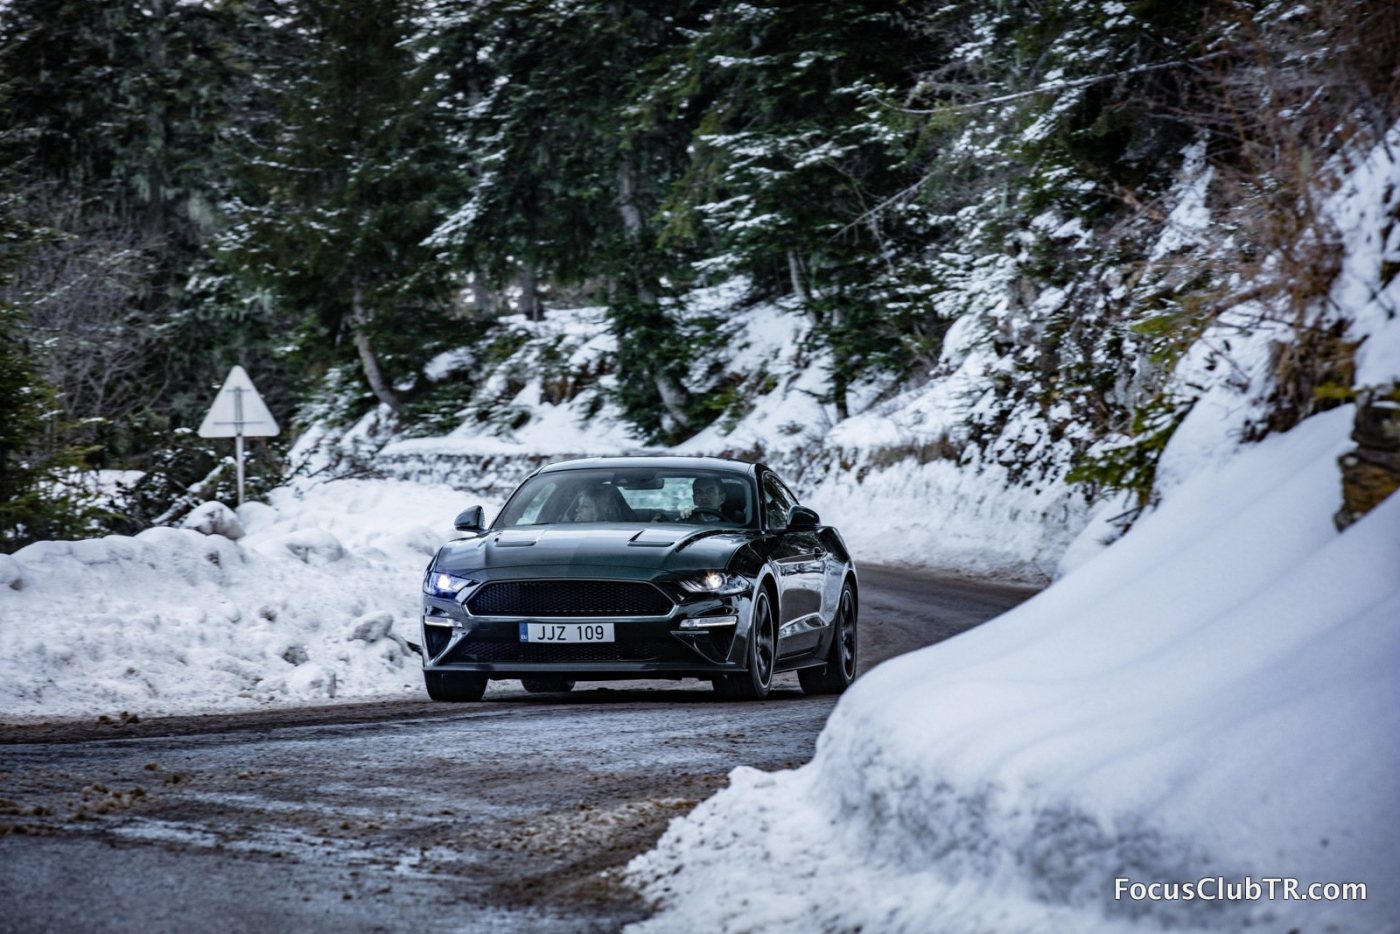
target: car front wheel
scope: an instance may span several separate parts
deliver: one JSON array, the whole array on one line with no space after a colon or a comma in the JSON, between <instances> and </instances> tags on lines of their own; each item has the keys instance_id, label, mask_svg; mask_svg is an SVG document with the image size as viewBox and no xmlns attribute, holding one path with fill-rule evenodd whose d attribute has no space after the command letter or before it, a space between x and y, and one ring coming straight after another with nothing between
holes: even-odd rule
<instances>
[{"instance_id":1,"label":"car front wheel","mask_svg":"<svg viewBox=\"0 0 1400 934\"><path fill-rule=\"evenodd\" d=\"M431 700L446 702L472 702L481 700L487 687L488 679L486 675L460 672L424 672L426 690Z\"/></svg>"},{"instance_id":2,"label":"car front wheel","mask_svg":"<svg viewBox=\"0 0 1400 934\"><path fill-rule=\"evenodd\" d=\"M748 644L748 671L742 674L726 676L715 679L714 684L718 693L725 698L749 700L761 700L769 695L777 654L777 641L776 622L766 591L760 590L754 599L752 624Z\"/></svg>"}]
</instances>

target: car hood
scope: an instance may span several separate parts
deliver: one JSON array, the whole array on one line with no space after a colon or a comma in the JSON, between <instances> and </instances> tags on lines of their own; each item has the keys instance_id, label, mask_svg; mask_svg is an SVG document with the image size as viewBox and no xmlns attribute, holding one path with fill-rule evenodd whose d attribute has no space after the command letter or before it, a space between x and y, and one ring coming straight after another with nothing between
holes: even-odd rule
<instances>
[{"instance_id":1,"label":"car hood","mask_svg":"<svg viewBox=\"0 0 1400 934\"><path fill-rule=\"evenodd\" d=\"M750 530L718 529L684 525L666 526L639 523L635 525L590 525L548 526L487 532L480 537L449 542L441 548L435 567L439 570L461 574L484 570L540 567L557 574L563 568L591 569L614 568L676 572L725 568L735 551L758 534Z\"/></svg>"}]
</instances>

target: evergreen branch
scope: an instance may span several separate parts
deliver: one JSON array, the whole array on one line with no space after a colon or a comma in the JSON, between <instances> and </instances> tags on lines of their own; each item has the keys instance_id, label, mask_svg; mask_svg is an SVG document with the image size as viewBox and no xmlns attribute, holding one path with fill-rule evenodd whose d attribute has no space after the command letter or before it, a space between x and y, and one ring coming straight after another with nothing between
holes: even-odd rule
<instances>
[{"instance_id":1,"label":"evergreen branch","mask_svg":"<svg viewBox=\"0 0 1400 934\"><path fill-rule=\"evenodd\" d=\"M843 235L852 228L862 224L883 212L892 205L905 201L911 198L927 183L934 178L936 173L930 172L923 175L913 183L890 196L880 201L838 230L833 237Z\"/></svg>"},{"instance_id":2,"label":"evergreen branch","mask_svg":"<svg viewBox=\"0 0 1400 934\"><path fill-rule=\"evenodd\" d=\"M1055 91L1072 90L1115 79L1150 72L1197 65L1229 55L1228 50L1218 50L1195 58L1141 66L1116 72L1067 81L1047 83L1028 90L961 104L954 104L932 109L915 109L900 107L875 98L877 104L904 114L925 116L945 114L1000 104ZM934 177L934 173L928 173L909 186L884 199L842 228L839 234L865 222L894 205L909 199Z\"/></svg>"},{"instance_id":3,"label":"evergreen branch","mask_svg":"<svg viewBox=\"0 0 1400 934\"><path fill-rule=\"evenodd\" d=\"M1050 82L1028 90L970 102L928 109L916 109L901 107L876 98L876 102L884 107L907 115L929 116L974 109L1009 102L1050 92L1072 90L1119 78L1145 73L1201 64L1230 54L1229 50L1218 50L1195 58L1140 66L1116 72L1065 81Z\"/></svg>"}]
</instances>

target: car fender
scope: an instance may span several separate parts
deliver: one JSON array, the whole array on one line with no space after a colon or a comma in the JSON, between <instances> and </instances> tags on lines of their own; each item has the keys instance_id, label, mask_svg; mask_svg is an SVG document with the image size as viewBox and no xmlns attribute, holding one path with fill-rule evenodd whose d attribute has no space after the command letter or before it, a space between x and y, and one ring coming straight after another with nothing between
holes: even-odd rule
<instances>
[{"instance_id":1,"label":"car fender","mask_svg":"<svg viewBox=\"0 0 1400 934\"><path fill-rule=\"evenodd\" d=\"M779 591L773 571L765 564L754 577L754 587L741 598L739 618L734 640L730 648L729 657L730 662L742 662L748 658L749 644L752 638L755 598L760 588L768 587L771 600ZM776 614L779 610L775 599L772 611Z\"/></svg>"}]
</instances>

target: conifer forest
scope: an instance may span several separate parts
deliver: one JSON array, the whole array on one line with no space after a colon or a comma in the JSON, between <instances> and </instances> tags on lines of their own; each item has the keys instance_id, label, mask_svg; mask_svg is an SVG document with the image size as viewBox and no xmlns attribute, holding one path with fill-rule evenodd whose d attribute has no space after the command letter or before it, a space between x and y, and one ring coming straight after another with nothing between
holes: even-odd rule
<instances>
[{"instance_id":1,"label":"conifer forest","mask_svg":"<svg viewBox=\"0 0 1400 934\"><path fill-rule=\"evenodd\" d=\"M399 437L445 432L482 387L476 368L430 380L424 364L451 348L475 347L502 360L517 348L508 320L540 321L561 308L601 307L613 349L578 372L561 365L562 394L588 383L644 445L665 446L742 415L747 401L774 388L771 375L725 361L727 308L691 307L697 290L735 283L733 308L771 302L804 321L804 342L834 423L937 376L947 334L995 298L1027 313L986 337L998 362L950 457L1014 463L1013 481L1048 473L1151 501L1155 459L1193 400L1168 378L1182 355L1232 305L1265 295L1283 332L1269 403L1250 428L1260 438L1353 397L1348 337L1313 312L1335 273L1337 244L1317 206L1318 180L1352 147L1381 138L1400 113L1400 9L1382 0L1308 2L863 0L841 4L764 0L7 0L0 8L0 533L4 545L136 530L171 517L226 456L193 432L230 365L246 365L283 425L347 425L376 410ZM277 484L295 431L253 449L252 483ZM1194 226L1180 211L1184 178L1209 179L1210 223ZM119 499L105 498L82 478L101 470L137 475ZM1040 430L1010 449L1006 425L1028 417ZM201 496L214 499L232 480L220 473Z\"/></svg>"}]
</instances>

